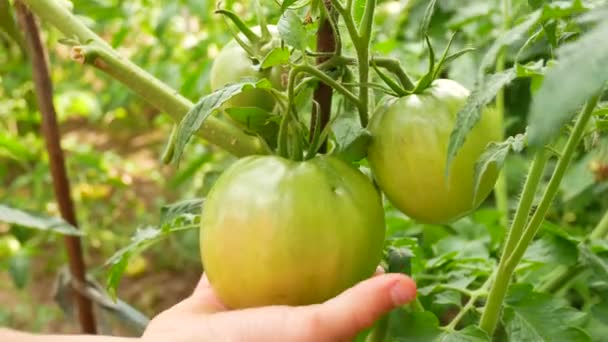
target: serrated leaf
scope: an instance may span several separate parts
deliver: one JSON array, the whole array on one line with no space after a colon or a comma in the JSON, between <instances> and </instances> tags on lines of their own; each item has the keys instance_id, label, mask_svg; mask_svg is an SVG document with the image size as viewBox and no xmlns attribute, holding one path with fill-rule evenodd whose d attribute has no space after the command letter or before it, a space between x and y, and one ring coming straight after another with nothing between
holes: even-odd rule
<instances>
[{"instance_id":1,"label":"serrated leaf","mask_svg":"<svg viewBox=\"0 0 608 342\"><path fill-rule=\"evenodd\" d=\"M166 205L161 208L161 212L160 223L162 225L168 223L185 214L192 215L200 215L202 211L204 200L203 198L197 198L193 199L189 199Z\"/></svg>"},{"instance_id":2,"label":"serrated leaf","mask_svg":"<svg viewBox=\"0 0 608 342\"><path fill-rule=\"evenodd\" d=\"M264 69L279 65L287 64L289 62L290 54L289 50L285 47L278 47L273 49L266 55L261 63L260 69Z\"/></svg>"},{"instance_id":3,"label":"serrated leaf","mask_svg":"<svg viewBox=\"0 0 608 342\"><path fill-rule=\"evenodd\" d=\"M475 165L474 184L474 190L473 203L476 203L477 199L477 194L484 175L491 165L494 165L498 171L503 167L505 160L510 151L518 152L522 151L526 143L526 136L523 134L519 134L514 137L510 137L501 143L491 142L487 145L485 151L480 156Z\"/></svg>"},{"instance_id":4,"label":"serrated leaf","mask_svg":"<svg viewBox=\"0 0 608 342\"><path fill-rule=\"evenodd\" d=\"M24 227L37 229L65 235L83 236L85 234L75 227L58 217L52 217L38 213L34 213L14 208L1 204L0 205L0 221L6 222L6 223L19 225Z\"/></svg>"},{"instance_id":5,"label":"serrated leaf","mask_svg":"<svg viewBox=\"0 0 608 342\"><path fill-rule=\"evenodd\" d=\"M577 243L552 234L547 234L532 243L525 252L523 259L529 261L545 264L555 264L569 266L574 266L577 262L579 253Z\"/></svg>"},{"instance_id":6,"label":"serrated leaf","mask_svg":"<svg viewBox=\"0 0 608 342\"><path fill-rule=\"evenodd\" d=\"M217 110L227 101L234 96L252 88L263 89L269 89L272 87L270 83L266 78L256 82L242 82L228 85L209 94L200 99L188 113L183 118L179 123L175 137L175 145L173 155L172 162L177 162L179 161L187 143L194 133L198 131L207 117Z\"/></svg>"},{"instance_id":7,"label":"serrated leaf","mask_svg":"<svg viewBox=\"0 0 608 342\"><path fill-rule=\"evenodd\" d=\"M512 28L495 40L486 53L483 58L479 70L480 77L490 67L494 65L498 54L503 47L512 44L526 35L529 30L541 23L542 14L542 10L536 10L528 15L527 19Z\"/></svg>"},{"instance_id":8,"label":"serrated leaf","mask_svg":"<svg viewBox=\"0 0 608 342\"><path fill-rule=\"evenodd\" d=\"M152 226L138 228L130 243L118 251L107 260L105 265L110 266L109 275L106 284L109 293L115 297L116 291L125 270L131 257L139 253L169 236L174 232L189 229L194 229L198 228L198 224L188 224L186 225L164 226L160 228ZM182 213L177 217L182 217L189 214Z\"/></svg>"},{"instance_id":9,"label":"serrated leaf","mask_svg":"<svg viewBox=\"0 0 608 342\"><path fill-rule=\"evenodd\" d=\"M453 330L444 332L439 338L438 341L443 342L482 342L491 341L490 337L482 330L476 326L470 325L463 329L458 331Z\"/></svg>"},{"instance_id":10,"label":"serrated leaf","mask_svg":"<svg viewBox=\"0 0 608 342\"><path fill-rule=\"evenodd\" d=\"M590 341L589 336L578 328L584 322L585 314L567 305L565 301L557 299L546 293L533 292L531 284L518 284L511 287L505 301L505 306L503 316L503 321L506 333L510 341Z\"/></svg>"},{"instance_id":11,"label":"serrated leaf","mask_svg":"<svg viewBox=\"0 0 608 342\"><path fill-rule=\"evenodd\" d=\"M295 11L291 10L286 10L282 15L278 23L278 29L281 39L288 45L302 51L306 49L308 41L308 33L301 19Z\"/></svg>"},{"instance_id":12,"label":"serrated leaf","mask_svg":"<svg viewBox=\"0 0 608 342\"><path fill-rule=\"evenodd\" d=\"M608 79L608 44L605 44L605 40L608 35L608 22L605 22L574 42L564 45L558 49L559 63L547 71L543 83L533 98L529 117L530 137L530 145L539 147L547 143L558 135L562 127L574 117L578 108L582 106L588 98L599 91Z\"/></svg>"},{"instance_id":13,"label":"serrated leaf","mask_svg":"<svg viewBox=\"0 0 608 342\"><path fill-rule=\"evenodd\" d=\"M469 96L463 108L458 112L454 129L451 133L449 142L446 169L447 174L452 161L464 143L467 136L480 119L482 114L483 107L489 103L503 87L516 78L516 74L515 70L511 68L502 72L490 75L479 81Z\"/></svg>"}]
</instances>

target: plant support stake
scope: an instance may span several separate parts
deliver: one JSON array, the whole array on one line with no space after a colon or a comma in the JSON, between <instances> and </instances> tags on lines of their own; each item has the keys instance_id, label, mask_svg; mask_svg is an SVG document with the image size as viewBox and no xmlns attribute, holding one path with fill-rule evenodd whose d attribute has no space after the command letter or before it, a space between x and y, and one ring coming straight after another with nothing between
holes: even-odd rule
<instances>
[{"instance_id":1,"label":"plant support stake","mask_svg":"<svg viewBox=\"0 0 608 342\"><path fill-rule=\"evenodd\" d=\"M48 154L55 196L61 215L66 221L76 227L77 224L66 171L63 152L60 143L60 138L55 109L53 103L53 94L52 85L46 61L46 56L35 20L33 16L22 2L18 1L15 4L19 23L24 33L31 60L37 101L42 118L42 130ZM65 236L64 240L68 256L69 268L74 279L78 282L84 284L86 271L80 239L75 236ZM81 293L73 290L78 310L78 316L82 332L89 334L96 334L96 328L92 302Z\"/></svg>"},{"instance_id":2,"label":"plant support stake","mask_svg":"<svg viewBox=\"0 0 608 342\"><path fill-rule=\"evenodd\" d=\"M315 88L313 99L318 105L313 105L312 110L310 130L310 141L314 139L315 130L317 123L320 128L318 132L322 131L329 122L331 114L332 94L332 87L320 81L316 89ZM323 3L327 10L327 15L322 16L317 33L317 48L319 53L330 53L335 52L336 46L336 39L331 22L327 16L333 16L333 12L330 0L324 0ZM321 64L331 57L327 56L321 56L317 58L317 64ZM326 152L327 145L327 141L324 141L319 151L323 153Z\"/></svg>"}]
</instances>

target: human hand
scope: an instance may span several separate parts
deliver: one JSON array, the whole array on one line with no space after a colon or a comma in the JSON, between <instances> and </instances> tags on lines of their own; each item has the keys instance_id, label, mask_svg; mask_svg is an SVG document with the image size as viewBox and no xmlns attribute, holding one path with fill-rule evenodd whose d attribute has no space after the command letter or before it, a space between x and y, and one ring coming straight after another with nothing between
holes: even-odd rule
<instances>
[{"instance_id":1,"label":"human hand","mask_svg":"<svg viewBox=\"0 0 608 342\"><path fill-rule=\"evenodd\" d=\"M416 295L415 283L405 275L397 274L381 274L361 282L336 297L321 304L297 307L283 306L273 306L229 311L221 303L204 275L191 296L155 317L150 323L143 336L143 342L170 341L179 342L202 341L341 341L352 339L360 331L370 326L384 314L397 307L413 300Z\"/></svg>"}]
</instances>

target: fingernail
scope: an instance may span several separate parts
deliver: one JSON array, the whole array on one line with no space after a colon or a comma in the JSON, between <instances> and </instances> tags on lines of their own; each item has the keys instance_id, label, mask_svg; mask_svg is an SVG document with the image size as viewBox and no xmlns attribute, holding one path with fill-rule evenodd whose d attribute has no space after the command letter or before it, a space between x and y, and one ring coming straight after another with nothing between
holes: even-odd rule
<instances>
[{"instance_id":1,"label":"fingernail","mask_svg":"<svg viewBox=\"0 0 608 342\"><path fill-rule=\"evenodd\" d=\"M411 291L406 284L402 281L398 281L391 287L390 291L390 295L393 302L395 306L403 305L412 301L415 297L415 292Z\"/></svg>"}]
</instances>

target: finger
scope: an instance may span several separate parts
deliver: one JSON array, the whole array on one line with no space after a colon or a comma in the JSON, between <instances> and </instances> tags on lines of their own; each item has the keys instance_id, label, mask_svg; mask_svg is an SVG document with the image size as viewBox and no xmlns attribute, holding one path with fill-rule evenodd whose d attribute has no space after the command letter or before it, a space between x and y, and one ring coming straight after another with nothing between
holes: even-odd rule
<instances>
[{"instance_id":1,"label":"finger","mask_svg":"<svg viewBox=\"0 0 608 342\"><path fill-rule=\"evenodd\" d=\"M377 267L373 275L373 276L377 276L380 275L385 274L385 271L383 267L381 266L377 266Z\"/></svg>"},{"instance_id":2,"label":"finger","mask_svg":"<svg viewBox=\"0 0 608 342\"><path fill-rule=\"evenodd\" d=\"M336 297L322 304L309 307L308 320L319 333L318 340L342 340L352 338L360 331L369 327L384 314L397 307L412 301L416 295L416 286L413 280L403 274L386 274L373 277L360 283Z\"/></svg>"},{"instance_id":3,"label":"finger","mask_svg":"<svg viewBox=\"0 0 608 342\"><path fill-rule=\"evenodd\" d=\"M205 273L203 274L200 279L191 296L174 307L175 309L186 310L196 313L212 313L226 310L226 307L223 305L213 289Z\"/></svg>"}]
</instances>

